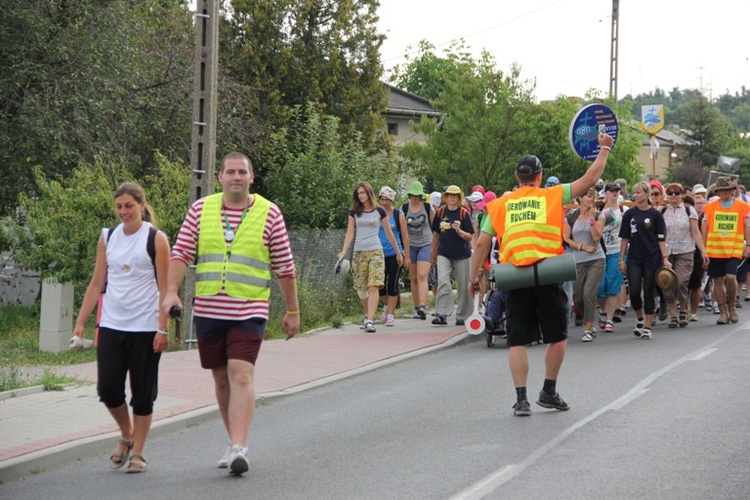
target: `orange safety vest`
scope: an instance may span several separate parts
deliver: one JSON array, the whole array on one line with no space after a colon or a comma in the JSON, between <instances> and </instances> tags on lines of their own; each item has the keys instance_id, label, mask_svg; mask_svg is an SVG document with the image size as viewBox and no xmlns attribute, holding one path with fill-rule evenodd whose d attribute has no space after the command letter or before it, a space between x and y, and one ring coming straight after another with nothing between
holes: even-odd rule
<instances>
[{"instance_id":1,"label":"orange safety vest","mask_svg":"<svg viewBox=\"0 0 750 500\"><path fill-rule=\"evenodd\" d=\"M744 232L745 220L750 209L750 205L739 199L735 199L731 207L725 208L721 206L719 199L705 205L704 212L708 227L706 243L706 253L711 258L742 258L745 243Z\"/></svg>"},{"instance_id":2,"label":"orange safety vest","mask_svg":"<svg viewBox=\"0 0 750 500\"><path fill-rule=\"evenodd\" d=\"M510 263L518 267L531 265L545 258L563 254L564 250L562 236L563 219L564 215L563 204L564 185L560 184L545 189L526 186L489 203L486 208L491 220L493 229L501 242L498 260L503 264Z\"/></svg>"}]
</instances>

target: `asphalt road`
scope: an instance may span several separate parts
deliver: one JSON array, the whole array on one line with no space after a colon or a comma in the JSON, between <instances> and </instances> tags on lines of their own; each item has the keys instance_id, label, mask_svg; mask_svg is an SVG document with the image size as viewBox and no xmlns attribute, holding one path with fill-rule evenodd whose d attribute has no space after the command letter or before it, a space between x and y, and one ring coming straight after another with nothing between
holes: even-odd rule
<instances>
[{"instance_id":1,"label":"asphalt road","mask_svg":"<svg viewBox=\"0 0 750 500\"><path fill-rule=\"evenodd\" d=\"M239 479L213 467L224 448L224 429L219 420L151 440L147 449L151 469L140 477L108 470L105 456L77 462L0 486L1 499L60 498L177 498L348 499L483 498L608 499L639 498L681 499L750 498L750 324L715 326L715 316L703 311L700 322L675 331L658 324L652 340L640 340L632 335L632 311L614 334L601 334L592 344L580 344L580 327L572 330L568 353L557 389L573 408L563 413L532 405L533 415L527 419L512 416L514 396L505 347L487 348L483 341L423 356L259 407L250 438L250 472ZM532 400L542 385L544 346L530 347L529 395ZM750 317L750 308L741 309L743 320Z\"/></svg>"}]
</instances>

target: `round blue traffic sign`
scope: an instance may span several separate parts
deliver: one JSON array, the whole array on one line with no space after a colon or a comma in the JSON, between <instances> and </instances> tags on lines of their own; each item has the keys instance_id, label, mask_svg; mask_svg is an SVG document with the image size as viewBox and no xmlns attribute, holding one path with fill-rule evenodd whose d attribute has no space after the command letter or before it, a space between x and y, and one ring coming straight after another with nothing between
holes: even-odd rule
<instances>
[{"instance_id":1,"label":"round blue traffic sign","mask_svg":"<svg viewBox=\"0 0 750 500\"><path fill-rule=\"evenodd\" d=\"M606 106L601 104L591 104L584 107L576 114L571 123L569 133L569 137L570 145L578 156L587 161L592 161L596 159L600 149L598 142L598 134L603 132L611 136L616 144L619 126L617 118L614 112Z\"/></svg>"}]
</instances>

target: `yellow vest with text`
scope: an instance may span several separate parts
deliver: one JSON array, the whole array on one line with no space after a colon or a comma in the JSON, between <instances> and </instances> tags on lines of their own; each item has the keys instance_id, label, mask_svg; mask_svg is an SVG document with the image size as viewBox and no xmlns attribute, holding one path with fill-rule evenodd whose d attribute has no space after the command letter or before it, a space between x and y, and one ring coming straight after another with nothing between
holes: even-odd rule
<instances>
[{"instance_id":1,"label":"yellow vest with text","mask_svg":"<svg viewBox=\"0 0 750 500\"><path fill-rule=\"evenodd\" d=\"M218 193L205 198L200 219L196 275L196 296L210 296L217 295L223 287L229 296L243 298L247 300L268 300L270 296L271 266L269 249L263 244L263 235L270 206L270 201L256 194L254 203L237 229L230 247L225 240L225 227L221 212L222 204L222 194Z\"/></svg>"},{"instance_id":2,"label":"yellow vest with text","mask_svg":"<svg viewBox=\"0 0 750 500\"><path fill-rule=\"evenodd\" d=\"M708 225L708 231L706 241L706 253L711 258L742 258L745 242L744 235L745 219L750 209L750 205L739 199L735 199L731 207L725 208L720 205L720 201L716 200L705 205L704 210L706 221Z\"/></svg>"},{"instance_id":3,"label":"yellow vest with text","mask_svg":"<svg viewBox=\"0 0 750 500\"><path fill-rule=\"evenodd\" d=\"M549 188L522 187L511 193L487 204L487 208L495 233L501 240L499 259L502 264L510 263L518 267L528 266L546 258L563 254L562 233L564 212L563 205L564 185L560 184Z\"/></svg>"}]
</instances>

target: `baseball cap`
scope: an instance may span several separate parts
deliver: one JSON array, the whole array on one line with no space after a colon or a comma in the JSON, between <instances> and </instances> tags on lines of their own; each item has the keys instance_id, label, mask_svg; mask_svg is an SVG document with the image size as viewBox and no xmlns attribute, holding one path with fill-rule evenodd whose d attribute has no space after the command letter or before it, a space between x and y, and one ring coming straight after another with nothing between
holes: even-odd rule
<instances>
[{"instance_id":1,"label":"baseball cap","mask_svg":"<svg viewBox=\"0 0 750 500\"><path fill-rule=\"evenodd\" d=\"M437 207L441 205L441 193L437 191L435 191L430 194L430 200L429 200L431 205Z\"/></svg>"},{"instance_id":2,"label":"baseball cap","mask_svg":"<svg viewBox=\"0 0 750 500\"><path fill-rule=\"evenodd\" d=\"M335 274L346 274L349 272L351 264L349 260L342 256L343 257L339 258L335 266L334 271Z\"/></svg>"},{"instance_id":3,"label":"baseball cap","mask_svg":"<svg viewBox=\"0 0 750 500\"><path fill-rule=\"evenodd\" d=\"M517 163L516 171L518 174L527 175L536 174L542 171L543 169L541 161L536 156L532 155L526 155L519 159Z\"/></svg>"},{"instance_id":4,"label":"baseball cap","mask_svg":"<svg viewBox=\"0 0 750 500\"><path fill-rule=\"evenodd\" d=\"M546 187L549 187L554 186L560 184L560 183L559 179L555 176L551 176L547 179L546 183Z\"/></svg>"},{"instance_id":5,"label":"baseball cap","mask_svg":"<svg viewBox=\"0 0 750 500\"><path fill-rule=\"evenodd\" d=\"M604 190L608 192L611 191L621 191L621 187L619 183L615 182L610 182L605 185L605 186Z\"/></svg>"},{"instance_id":6,"label":"baseball cap","mask_svg":"<svg viewBox=\"0 0 750 500\"><path fill-rule=\"evenodd\" d=\"M473 193L477 191L484 195L486 191L485 190L481 185L476 185L471 188L471 192Z\"/></svg>"},{"instance_id":7,"label":"baseball cap","mask_svg":"<svg viewBox=\"0 0 750 500\"><path fill-rule=\"evenodd\" d=\"M467 199L473 202L478 202L482 201L483 197L484 196L482 192L478 191L474 191L470 194L472 195L467 196Z\"/></svg>"}]
</instances>

